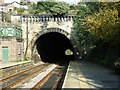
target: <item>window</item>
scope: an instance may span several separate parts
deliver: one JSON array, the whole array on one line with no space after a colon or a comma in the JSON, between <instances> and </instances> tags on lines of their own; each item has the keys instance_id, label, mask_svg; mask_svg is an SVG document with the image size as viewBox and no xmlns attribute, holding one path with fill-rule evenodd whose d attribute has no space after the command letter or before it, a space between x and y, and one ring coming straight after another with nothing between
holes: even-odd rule
<instances>
[{"instance_id":1,"label":"window","mask_svg":"<svg viewBox=\"0 0 120 90\"><path fill-rule=\"evenodd\" d=\"M0 8L0 11L3 11L3 8Z\"/></svg>"},{"instance_id":2,"label":"window","mask_svg":"<svg viewBox=\"0 0 120 90\"><path fill-rule=\"evenodd\" d=\"M14 10L12 9L8 9L8 12L12 12Z\"/></svg>"}]
</instances>

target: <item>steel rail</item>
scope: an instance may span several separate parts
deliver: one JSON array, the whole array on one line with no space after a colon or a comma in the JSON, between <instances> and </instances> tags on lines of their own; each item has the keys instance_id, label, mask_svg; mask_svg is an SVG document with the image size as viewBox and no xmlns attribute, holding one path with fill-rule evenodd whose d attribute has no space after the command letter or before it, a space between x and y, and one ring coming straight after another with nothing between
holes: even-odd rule
<instances>
[{"instance_id":1,"label":"steel rail","mask_svg":"<svg viewBox=\"0 0 120 90\"><path fill-rule=\"evenodd\" d=\"M52 70L43 78L41 78L43 79L39 81L31 90L37 90L41 87L39 86L44 83L52 74L58 66L57 66Z\"/></svg>"},{"instance_id":2,"label":"steel rail","mask_svg":"<svg viewBox=\"0 0 120 90\"><path fill-rule=\"evenodd\" d=\"M16 86L22 82L26 81L25 80L30 78L31 77L37 76L35 75L43 71L47 68L51 66L52 65L47 65L47 67L41 69L41 68L36 71L35 71L32 73L28 75L21 78L20 78L14 82L2 88L1 90L6 90Z\"/></svg>"},{"instance_id":3,"label":"steel rail","mask_svg":"<svg viewBox=\"0 0 120 90\"><path fill-rule=\"evenodd\" d=\"M1 80L0 79L0 84L4 82L5 81L7 81L13 78L23 74L29 72L29 71L39 67L43 65L44 65L46 64L42 64L37 66L36 66L24 71L18 73L10 76Z\"/></svg>"}]
</instances>

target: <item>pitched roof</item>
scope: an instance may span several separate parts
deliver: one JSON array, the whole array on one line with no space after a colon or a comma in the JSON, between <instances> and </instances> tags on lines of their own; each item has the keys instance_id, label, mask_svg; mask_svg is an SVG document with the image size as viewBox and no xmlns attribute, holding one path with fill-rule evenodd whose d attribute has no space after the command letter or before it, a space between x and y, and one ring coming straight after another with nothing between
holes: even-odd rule
<instances>
[{"instance_id":1,"label":"pitched roof","mask_svg":"<svg viewBox=\"0 0 120 90\"><path fill-rule=\"evenodd\" d=\"M6 6L10 4L16 3L20 5L23 5L15 1L11 2L13 3L5 3L1 5L0 6Z\"/></svg>"}]
</instances>

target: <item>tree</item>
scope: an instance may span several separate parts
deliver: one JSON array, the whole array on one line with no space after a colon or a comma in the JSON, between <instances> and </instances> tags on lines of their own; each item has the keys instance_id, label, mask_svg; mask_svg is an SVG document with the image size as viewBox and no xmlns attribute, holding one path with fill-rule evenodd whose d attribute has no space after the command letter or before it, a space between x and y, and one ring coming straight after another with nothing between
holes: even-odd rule
<instances>
[{"instance_id":1,"label":"tree","mask_svg":"<svg viewBox=\"0 0 120 90\"><path fill-rule=\"evenodd\" d=\"M33 3L29 3L29 7L28 12L31 14L35 14L39 13L39 11L37 5L38 4Z\"/></svg>"},{"instance_id":2,"label":"tree","mask_svg":"<svg viewBox=\"0 0 120 90\"><path fill-rule=\"evenodd\" d=\"M120 29L119 31L120 25L120 12L119 14L120 6L120 2L110 3L94 3L90 2L92 3L86 3L78 4L78 11L76 15L76 19L74 21L74 29L73 33L76 38L78 42L79 43L77 43L80 48L82 47L84 51L84 48L88 50L90 50L89 57L87 59L95 61L99 63L111 66L116 58L120 57ZM91 47L92 45L92 48L88 48Z\"/></svg>"},{"instance_id":3,"label":"tree","mask_svg":"<svg viewBox=\"0 0 120 90\"><path fill-rule=\"evenodd\" d=\"M4 18L5 22L7 22L11 23L11 14L7 13L5 15L4 13Z\"/></svg>"},{"instance_id":4,"label":"tree","mask_svg":"<svg viewBox=\"0 0 120 90\"><path fill-rule=\"evenodd\" d=\"M91 14L91 11L89 7L85 5L87 4L84 3L78 3L77 9L77 13L76 18L74 21L74 31L71 33L75 34L72 36L75 36L77 40L77 43L80 48L84 50L88 48L92 45L92 38L88 31L87 32L87 28L84 23L85 21L85 17Z\"/></svg>"},{"instance_id":5,"label":"tree","mask_svg":"<svg viewBox=\"0 0 120 90\"><path fill-rule=\"evenodd\" d=\"M71 6L70 4L70 10L76 10L76 5L72 4Z\"/></svg>"},{"instance_id":6,"label":"tree","mask_svg":"<svg viewBox=\"0 0 120 90\"><path fill-rule=\"evenodd\" d=\"M98 13L94 13L94 14L87 17L86 16L86 21L85 23L88 28L89 28L88 31L95 37L93 38L97 40L101 39L105 41L105 42L114 41L115 38L118 33L119 29L118 31L118 12L114 6L114 4L111 6L109 6L109 3L105 3L101 8ZM104 9L103 7L104 5Z\"/></svg>"},{"instance_id":7,"label":"tree","mask_svg":"<svg viewBox=\"0 0 120 90\"><path fill-rule=\"evenodd\" d=\"M22 14L26 9L22 8L19 8L15 7L14 10L15 12L16 10L18 14Z\"/></svg>"},{"instance_id":8,"label":"tree","mask_svg":"<svg viewBox=\"0 0 120 90\"><path fill-rule=\"evenodd\" d=\"M54 6L50 8L51 14L54 15L59 16L67 14L70 8L69 9L69 5L68 5L64 2L60 2L54 5Z\"/></svg>"},{"instance_id":9,"label":"tree","mask_svg":"<svg viewBox=\"0 0 120 90\"><path fill-rule=\"evenodd\" d=\"M45 2L41 1L37 3L37 7L35 8L39 11L37 12L45 12L50 14L51 13L51 9L50 8L54 6L54 5L58 3L56 2L51 1L47 1Z\"/></svg>"},{"instance_id":10,"label":"tree","mask_svg":"<svg viewBox=\"0 0 120 90\"><path fill-rule=\"evenodd\" d=\"M86 2L85 5L88 6L91 11L91 15L92 14L99 11L100 7L100 3L98 2Z\"/></svg>"},{"instance_id":11,"label":"tree","mask_svg":"<svg viewBox=\"0 0 120 90\"><path fill-rule=\"evenodd\" d=\"M47 13L45 14L58 15L56 16L60 15L64 15L68 13L69 9L69 5L68 5L64 2L56 2L49 0L45 2L41 1L36 4L32 3L33 4L30 4L29 12L32 14L39 14L43 12Z\"/></svg>"},{"instance_id":12,"label":"tree","mask_svg":"<svg viewBox=\"0 0 120 90\"><path fill-rule=\"evenodd\" d=\"M87 30L93 37L95 47L96 46L93 50L92 48L91 56L92 60L94 60L100 63L111 66L111 64L112 66L114 61L119 55L120 57L120 45L119 47L120 41L120 33L119 26L120 28L119 15L118 17L119 11L119 3L100 3L100 10L99 8L98 12L94 12L93 14L89 15L86 17L85 16L85 20L84 24L87 28Z\"/></svg>"}]
</instances>

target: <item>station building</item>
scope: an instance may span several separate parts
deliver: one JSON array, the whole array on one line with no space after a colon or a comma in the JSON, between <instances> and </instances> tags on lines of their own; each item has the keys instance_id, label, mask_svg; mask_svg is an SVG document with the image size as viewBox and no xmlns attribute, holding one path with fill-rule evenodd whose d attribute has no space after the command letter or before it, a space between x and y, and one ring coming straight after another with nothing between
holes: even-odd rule
<instances>
[{"instance_id":1,"label":"station building","mask_svg":"<svg viewBox=\"0 0 120 90\"><path fill-rule=\"evenodd\" d=\"M14 27L10 26L4 27L0 26L0 62L5 62L18 61L23 59L23 42L22 35L22 31L19 27L15 27L14 25Z\"/></svg>"}]
</instances>

